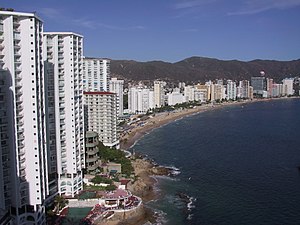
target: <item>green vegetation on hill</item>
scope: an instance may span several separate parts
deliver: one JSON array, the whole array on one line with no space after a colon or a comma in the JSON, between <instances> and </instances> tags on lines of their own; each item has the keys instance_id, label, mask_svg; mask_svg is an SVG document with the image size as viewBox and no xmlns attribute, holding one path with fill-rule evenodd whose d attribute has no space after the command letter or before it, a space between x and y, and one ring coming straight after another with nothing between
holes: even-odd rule
<instances>
[{"instance_id":1,"label":"green vegetation on hill","mask_svg":"<svg viewBox=\"0 0 300 225\"><path fill-rule=\"evenodd\" d=\"M121 165L122 173L128 176L130 176L133 172L133 168L131 164L131 161L125 157L125 153L119 150L112 148L107 147L105 146L101 143L100 142L98 147L99 149L99 153L101 160L108 162L108 161L118 163L122 164Z\"/></svg>"},{"instance_id":2,"label":"green vegetation on hill","mask_svg":"<svg viewBox=\"0 0 300 225\"><path fill-rule=\"evenodd\" d=\"M104 183L107 184L111 184L114 182L110 179L105 177L102 177L97 175L90 181L96 184Z\"/></svg>"}]
</instances>

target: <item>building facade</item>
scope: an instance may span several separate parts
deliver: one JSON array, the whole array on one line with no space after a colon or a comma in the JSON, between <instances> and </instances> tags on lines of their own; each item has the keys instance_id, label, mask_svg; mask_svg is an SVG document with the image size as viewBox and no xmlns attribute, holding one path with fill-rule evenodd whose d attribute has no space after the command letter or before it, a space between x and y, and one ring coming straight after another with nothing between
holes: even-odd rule
<instances>
[{"instance_id":1,"label":"building facade","mask_svg":"<svg viewBox=\"0 0 300 225\"><path fill-rule=\"evenodd\" d=\"M90 58L86 57L83 61L84 62L83 69L83 85L84 91L90 92L89 91L107 92L109 91L110 71L110 60L108 59L96 58Z\"/></svg>"},{"instance_id":2,"label":"building facade","mask_svg":"<svg viewBox=\"0 0 300 225\"><path fill-rule=\"evenodd\" d=\"M123 107L124 109L123 100L124 102L123 96L123 92L124 80L119 80L116 78L112 78L110 81L110 89L109 87L110 92L115 93L116 93L117 99L117 109L118 115L119 117L123 116Z\"/></svg>"},{"instance_id":3,"label":"building facade","mask_svg":"<svg viewBox=\"0 0 300 225\"><path fill-rule=\"evenodd\" d=\"M154 101L154 92L148 88L144 87L138 87L140 86L136 87L133 87L129 88L128 97L128 109L130 113L137 114L143 114L147 112L149 110L153 108L155 108Z\"/></svg>"},{"instance_id":4,"label":"building facade","mask_svg":"<svg viewBox=\"0 0 300 225\"><path fill-rule=\"evenodd\" d=\"M294 93L293 85L294 83L294 78L286 78L282 80L283 90L283 95L290 96L288 95L293 95Z\"/></svg>"},{"instance_id":5,"label":"building facade","mask_svg":"<svg viewBox=\"0 0 300 225\"><path fill-rule=\"evenodd\" d=\"M164 82L160 81L154 81L154 105L157 109L158 108L162 106L164 106Z\"/></svg>"},{"instance_id":6,"label":"building facade","mask_svg":"<svg viewBox=\"0 0 300 225\"><path fill-rule=\"evenodd\" d=\"M264 91L266 91L266 81L265 77L261 76L262 77L251 77L251 86L253 87L253 91L254 95L258 95L262 96Z\"/></svg>"},{"instance_id":7,"label":"building facade","mask_svg":"<svg viewBox=\"0 0 300 225\"><path fill-rule=\"evenodd\" d=\"M86 157L85 155L86 163L86 170L88 174L94 174L98 171L97 170L101 164L101 162L99 158L99 148L98 150L99 140L98 133L91 131L87 131L85 134L85 151Z\"/></svg>"},{"instance_id":8,"label":"building facade","mask_svg":"<svg viewBox=\"0 0 300 225\"><path fill-rule=\"evenodd\" d=\"M99 141L101 141L105 146L119 148L119 140L117 132L117 111L116 104L117 98L115 93L107 92L84 92L85 100L85 124L86 122L85 131L93 131L98 133L99 137Z\"/></svg>"},{"instance_id":9,"label":"building facade","mask_svg":"<svg viewBox=\"0 0 300 225\"><path fill-rule=\"evenodd\" d=\"M227 93L226 98L228 100L236 100L237 94L237 90L236 83L230 80L228 80L227 83L226 89Z\"/></svg>"},{"instance_id":10,"label":"building facade","mask_svg":"<svg viewBox=\"0 0 300 225\"><path fill-rule=\"evenodd\" d=\"M54 115L51 114L51 123L49 128L52 132L51 135L55 135L57 158L57 165L59 193L69 196L76 196L83 187L82 174L82 170L85 164L84 143L84 126L83 96L82 73L83 37L77 34L68 32L45 32L43 36L45 65L46 70L45 74L50 86L52 81L54 86L48 89L48 101L49 109L54 110Z\"/></svg>"},{"instance_id":11,"label":"building facade","mask_svg":"<svg viewBox=\"0 0 300 225\"><path fill-rule=\"evenodd\" d=\"M0 178L0 208L10 212L11 219L14 224L45 224L45 206L57 193L56 179L55 175L48 167L50 159L46 143L46 125L45 116L47 112L45 106L44 65L42 55L42 43L43 23L34 13L27 13L0 11L0 93L1 115L0 124L1 142L0 153L1 157Z\"/></svg>"}]
</instances>

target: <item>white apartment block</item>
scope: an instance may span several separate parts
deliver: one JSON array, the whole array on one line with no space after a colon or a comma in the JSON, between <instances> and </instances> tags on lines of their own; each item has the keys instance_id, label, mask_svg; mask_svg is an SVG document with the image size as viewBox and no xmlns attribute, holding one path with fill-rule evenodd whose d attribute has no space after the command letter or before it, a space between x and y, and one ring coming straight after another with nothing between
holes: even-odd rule
<instances>
[{"instance_id":1,"label":"white apartment block","mask_svg":"<svg viewBox=\"0 0 300 225\"><path fill-rule=\"evenodd\" d=\"M196 87L192 86L188 85L190 86L185 86L184 89L184 93L185 99L187 102L192 101L196 100L195 99L195 88Z\"/></svg>"},{"instance_id":2,"label":"white apartment block","mask_svg":"<svg viewBox=\"0 0 300 225\"><path fill-rule=\"evenodd\" d=\"M210 94L210 87L208 85L204 85L199 84L195 85L196 91L195 96L195 100L198 101L205 102L209 100Z\"/></svg>"},{"instance_id":3,"label":"white apartment block","mask_svg":"<svg viewBox=\"0 0 300 225\"><path fill-rule=\"evenodd\" d=\"M164 93L164 86L165 82L159 81L154 81L154 104L156 108L158 108L162 106L164 106L164 98L165 94Z\"/></svg>"},{"instance_id":4,"label":"white apartment block","mask_svg":"<svg viewBox=\"0 0 300 225\"><path fill-rule=\"evenodd\" d=\"M239 86L238 97L241 98L250 98L250 82L247 80L241 80L243 81L239 81Z\"/></svg>"},{"instance_id":5,"label":"white apartment block","mask_svg":"<svg viewBox=\"0 0 300 225\"><path fill-rule=\"evenodd\" d=\"M117 107L118 117L123 116L123 107L124 109L123 102L123 92L124 80L119 80L116 78L112 78L110 81L110 92L115 93L116 93L117 99Z\"/></svg>"},{"instance_id":6,"label":"white apartment block","mask_svg":"<svg viewBox=\"0 0 300 225\"><path fill-rule=\"evenodd\" d=\"M294 79L295 78L286 78L282 80L283 86L283 95L289 96L287 95L293 95L294 93L293 85Z\"/></svg>"},{"instance_id":7,"label":"white apartment block","mask_svg":"<svg viewBox=\"0 0 300 225\"><path fill-rule=\"evenodd\" d=\"M149 89L150 88L138 87L131 87L130 89L129 87L128 98L128 107L129 113L138 114L142 114L146 113L149 109L151 109L155 107L154 102L154 92Z\"/></svg>"},{"instance_id":8,"label":"white apartment block","mask_svg":"<svg viewBox=\"0 0 300 225\"><path fill-rule=\"evenodd\" d=\"M96 91L107 92L109 91L110 71L110 60L108 59L96 58L90 58L86 57L83 61L84 62L83 69L83 85L84 91Z\"/></svg>"},{"instance_id":9,"label":"white apartment block","mask_svg":"<svg viewBox=\"0 0 300 225\"><path fill-rule=\"evenodd\" d=\"M1 110L0 126L1 140L0 152L2 163L0 169L0 208L3 210L9 210L12 218L13 224L45 224L45 205L57 192L56 182L47 166L50 159L46 143L46 127L45 114L46 116L44 81L42 50L42 41L43 23L34 13L27 13L0 11L0 81L0 91L2 94L0 98Z\"/></svg>"},{"instance_id":10,"label":"white apartment block","mask_svg":"<svg viewBox=\"0 0 300 225\"><path fill-rule=\"evenodd\" d=\"M185 102L185 97L182 93L178 92L174 92L170 93L167 93L168 103L168 105L172 106L177 104L181 104L181 103Z\"/></svg>"},{"instance_id":11,"label":"white apartment block","mask_svg":"<svg viewBox=\"0 0 300 225\"><path fill-rule=\"evenodd\" d=\"M119 139L117 133L117 111L116 104L117 98L115 93L107 92L84 92L85 100L85 125L87 131L93 131L99 133L99 139L105 146L119 148Z\"/></svg>"},{"instance_id":12,"label":"white apartment block","mask_svg":"<svg viewBox=\"0 0 300 225\"><path fill-rule=\"evenodd\" d=\"M229 100L236 100L237 94L237 90L236 83L230 80L227 80L227 85L226 88L227 86L226 90L227 92L226 99Z\"/></svg>"},{"instance_id":13,"label":"white apartment block","mask_svg":"<svg viewBox=\"0 0 300 225\"><path fill-rule=\"evenodd\" d=\"M82 171L85 163L84 148L84 127L83 95L82 74L83 36L69 32L45 32L43 37L44 59L46 60L45 67L46 72L45 75L49 83L49 86L54 85L48 92L49 99L48 104L49 110L55 110L55 114L49 116L52 123L50 129L55 129L55 135L57 154L58 188L60 194L64 194L72 197L79 192L83 188Z\"/></svg>"}]
</instances>

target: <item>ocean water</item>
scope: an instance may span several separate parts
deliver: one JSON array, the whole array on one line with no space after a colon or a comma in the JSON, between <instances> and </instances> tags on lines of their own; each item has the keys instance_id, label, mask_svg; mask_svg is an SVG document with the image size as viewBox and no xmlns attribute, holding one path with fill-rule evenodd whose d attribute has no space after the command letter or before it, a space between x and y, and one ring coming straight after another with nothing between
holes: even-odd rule
<instances>
[{"instance_id":1,"label":"ocean water","mask_svg":"<svg viewBox=\"0 0 300 225\"><path fill-rule=\"evenodd\" d=\"M133 150L147 155L161 165L172 166L180 169L180 174L171 178L158 177L157 190L161 196L159 200L146 203L159 214L161 224L175 225L188 224L211 225L249 225L300 224L300 173L298 169L300 165L300 99L284 99L265 102L259 102L236 106L230 106L185 118L174 122L155 130L141 139L132 149Z\"/></svg>"}]
</instances>

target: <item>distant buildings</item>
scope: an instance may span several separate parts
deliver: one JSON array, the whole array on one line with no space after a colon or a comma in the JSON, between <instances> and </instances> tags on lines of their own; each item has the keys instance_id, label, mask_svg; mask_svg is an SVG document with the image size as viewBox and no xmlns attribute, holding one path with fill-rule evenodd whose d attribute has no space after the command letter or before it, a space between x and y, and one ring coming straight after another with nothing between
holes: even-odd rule
<instances>
[{"instance_id":1,"label":"distant buildings","mask_svg":"<svg viewBox=\"0 0 300 225\"><path fill-rule=\"evenodd\" d=\"M135 87L131 87L129 88L128 97L128 109L130 113L135 114L141 114L145 113L150 109L155 108L154 103L154 92L148 88L139 86Z\"/></svg>"},{"instance_id":2,"label":"distant buildings","mask_svg":"<svg viewBox=\"0 0 300 225\"><path fill-rule=\"evenodd\" d=\"M243 81L239 81L239 85L237 91L237 97L240 98L249 99L247 98L252 99L250 92L250 82L246 80L241 80Z\"/></svg>"},{"instance_id":3,"label":"distant buildings","mask_svg":"<svg viewBox=\"0 0 300 225\"><path fill-rule=\"evenodd\" d=\"M264 95L264 91L268 90L266 88L266 78L262 76L260 77L251 77L251 86L253 87L253 91L254 95L262 96Z\"/></svg>"},{"instance_id":4,"label":"distant buildings","mask_svg":"<svg viewBox=\"0 0 300 225\"><path fill-rule=\"evenodd\" d=\"M180 103L186 102L185 99L184 95L182 93L178 92L173 92L171 93L167 93L168 103L168 105L173 106L171 105L182 104Z\"/></svg>"},{"instance_id":5,"label":"distant buildings","mask_svg":"<svg viewBox=\"0 0 300 225\"><path fill-rule=\"evenodd\" d=\"M228 80L227 83L226 88L227 86L226 90L227 92L226 99L229 100L236 100L237 94L237 90L236 83L230 80Z\"/></svg>"},{"instance_id":6,"label":"distant buildings","mask_svg":"<svg viewBox=\"0 0 300 225\"><path fill-rule=\"evenodd\" d=\"M160 81L154 81L154 105L157 109L158 108L164 105L164 82Z\"/></svg>"},{"instance_id":7,"label":"distant buildings","mask_svg":"<svg viewBox=\"0 0 300 225\"><path fill-rule=\"evenodd\" d=\"M286 96L291 95L295 94L294 93L293 84L294 82L294 78L286 78L282 80L283 86L283 91L282 89L283 93L282 94Z\"/></svg>"}]
</instances>

